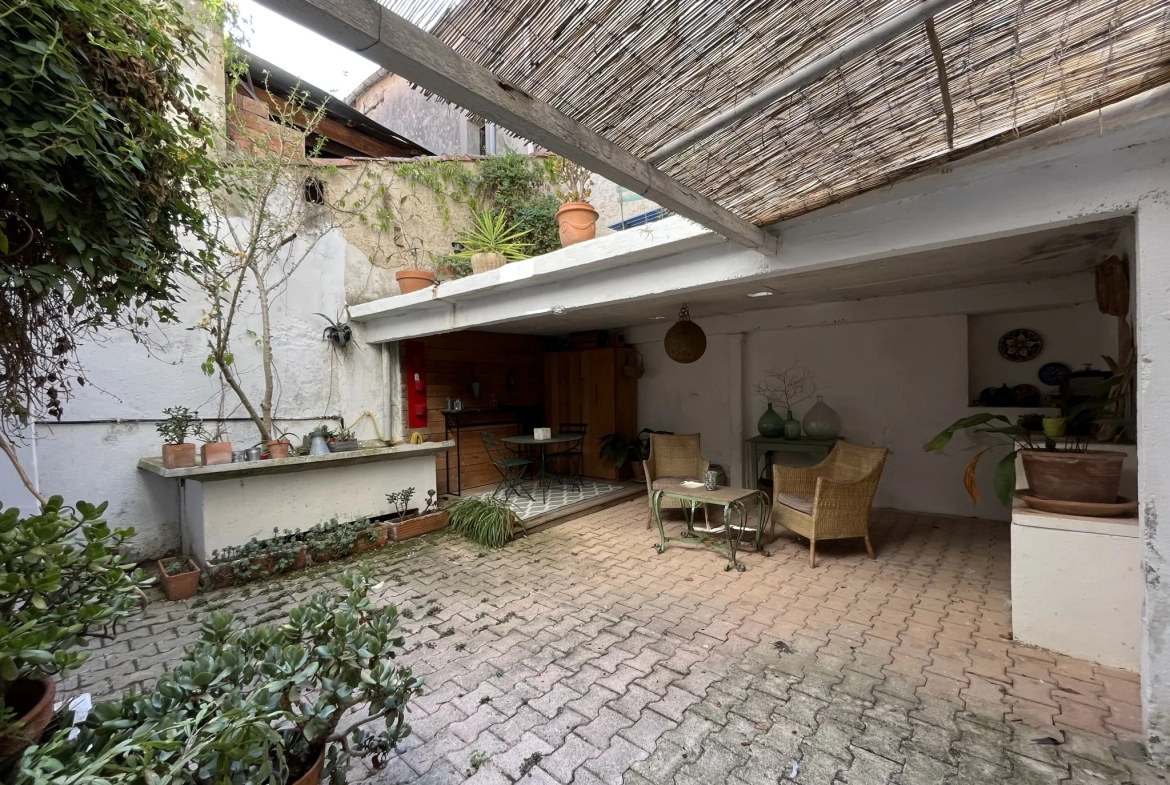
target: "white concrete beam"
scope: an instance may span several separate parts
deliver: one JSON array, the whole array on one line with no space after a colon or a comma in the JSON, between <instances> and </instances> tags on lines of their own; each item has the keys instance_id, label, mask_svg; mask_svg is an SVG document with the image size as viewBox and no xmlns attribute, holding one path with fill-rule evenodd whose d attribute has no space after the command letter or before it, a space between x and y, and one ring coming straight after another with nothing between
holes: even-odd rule
<instances>
[{"instance_id":1,"label":"white concrete beam","mask_svg":"<svg viewBox=\"0 0 1170 785\"><path fill-rule=\"evenodd\" d=\"M543 101L533 98L373 0L258 0L263 5L356 52L392 72L551 151L561 155L679 215L685 216L748 248L770 255L778 249L778 238L687 187Z\"/></svg>"}]
</instances>

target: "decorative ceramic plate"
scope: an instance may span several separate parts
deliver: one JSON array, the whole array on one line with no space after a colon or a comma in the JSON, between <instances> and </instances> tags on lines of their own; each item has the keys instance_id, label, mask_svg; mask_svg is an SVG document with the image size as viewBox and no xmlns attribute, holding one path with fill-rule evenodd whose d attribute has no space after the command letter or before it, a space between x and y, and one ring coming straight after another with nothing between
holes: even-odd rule
<instances>
[{"instance_id":1,"label":"decorative ceramic plate","mask_svg":"<svg viewBox=\"0 0 1170 785\"><path fill-rule=\"evenodd\" d=\"M998 349L1001 356L1010 361L1021 362L1032 360L1040 353L1043 343L1041 337L1036 332L1029 329L1019 328L1005 333L999 340Z\"/></svg>"},{"instance_id":2,"label":"decorative ceramic plate","mask_svg":"<svg viewBox=\"0 0 1170 785\"><path fill-rule=\"evenodd\" d=\"M1052 513L1091 517L1115 517L1131 515L1136 512L1138 505L1136 500L1132 500L1118 496L1116 503L1097 503L1058 501L1031 496L1029 489L1016 491L1017 496L1029 506L1035 509Z\"/></svg>"},{"instance_id":3,"label":"decorative ceramic plate","mask_svg":"<svg viewBox=\"0 0 1170 785\"><path fill-rule=\"evenodd\" d=\"M1071 369L1066 364L1059 362L1051 362L1042 366L1038 372L1038 378L1044 385L1055 386L1059 385L1062 379L1070 373Z\"/></svg>"}]
</instances>

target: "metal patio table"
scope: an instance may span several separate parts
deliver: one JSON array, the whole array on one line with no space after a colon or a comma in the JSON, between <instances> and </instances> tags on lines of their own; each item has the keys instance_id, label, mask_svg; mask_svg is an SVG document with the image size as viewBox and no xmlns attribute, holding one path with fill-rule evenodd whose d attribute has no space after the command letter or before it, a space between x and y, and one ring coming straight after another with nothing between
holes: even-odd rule
<instances>
[{"instance_id":1,"label":"metal patio table","mask_svg":"<svg viewBox=\"0 0 1170 785\"><path fill-rule=\"evenodd\" d=\"M579 433L575 434L568 433L554 435L546 439L537 439L532 435L521 435L504 437L499 440L512 445L527 447L540 446L540 452L539 468L536 477L538 484L547 500L547 488L553 478L559 476L547 471L546 458L546 450L548 445L561 445L575 442L584 439L584 434Z\"/></svg>"},{"instance_id":2,"label":"metal patio table","mask_svg":"<svg viewBox=\"0 0 1170 785\"><path fill-rule=\"evenodd\" d=\"M753 529L748 524L748 514L746 504L754 499L757 507L757 521L754 530L754 547L757 552L763 552L762 536L768 513L768 499L760 490L726 487L709 490L702 486L689 488L680 481L655 490L652 499L653 516L660 536L660 543L654 546L659 554L663 553L669 540L693 544L701 544L710 536L723 534L726 539L726 546L712 541L710 548L728 555L728 563L724 566L724 571L736 570L742 572L747 568L737 562L736 551L742 543L744 532ZM681 537L666 537L662 521L660 503L664 495L680 500L687 518L687 532ZM699 505L712 505L723 509L723 525L712 527L708 525L700 528L695 527L695 512ZM739 516L739 526L735 525L735 514Z\"/></svg>"}]
</instances>

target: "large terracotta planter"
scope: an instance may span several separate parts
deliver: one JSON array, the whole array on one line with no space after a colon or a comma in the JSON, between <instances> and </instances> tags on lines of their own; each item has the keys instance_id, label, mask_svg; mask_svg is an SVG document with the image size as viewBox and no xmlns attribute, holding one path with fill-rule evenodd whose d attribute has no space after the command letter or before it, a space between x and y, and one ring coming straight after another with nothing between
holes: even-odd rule
<instances>
[{"instance_id":1,"label":"large terracotta planter","mask_svg":"<svg viewBox=\"0 0 1170 785\"><path fill-rule=\"evenodd\" d=\"M507 259L503 254L497 253L478 253L471 256L471 264L474 275L503 267L507 263Z\"/></svg>"},{"instance_id":2,"label":"large terracotta planter","mask_svg":"<svg viewBox=\"0 0 1170 785\"><path fill-rule=\"evenodd\" d=\"M1072 452L1033 450L1022 450L1020 454L1026 478L1032 495L1049 500L1094 503L1113 503L1117 501L1123 462L1126 455L1118 451L1095 450L1084 452Z\"/></svg>"},{"instance_id":3,"label":"large terracotta planter","mask_svg":"<svg viewBox=\"0 0 1170 785\"><path fill-rule=\"evenodd\" d=\"M435 276L433 273L419 270L400 270L395 273L395 277L400 289L401 294L405 294L422 290L430 287L435 284Z\"/></svg>"},{"instance_id":4,"label":"large terracotta planter","mask_svg":"<svg viewBox=\"0 0 1170 785\"><path fill-rule=\"evenodd\" d=\"M207 466L227 464L232 463L232 447L231 442L224 442L210 442L206 443L201 446L201 459L202 465Z\"/></svg>"},{"instance_id":5,"label":"large terracotta planter","mask_svg":"<svg viewBox=\"0 0 1170 785\"><path fill-rule=\"evenodd\" d=\"M555 217L559 227L559 234L562 247L566 247L570 245L594 238L596 233L596 222L598 214L589 203L576 201L563 204L556 212Z\"/></svg>"},{"instance_id":6,"label":"large terracotta planter","mask_svg":"<svg viewBox=\"0 0 1170 785\"><path fill-rule=\"evenodd\" d=\"M27 679L21 678L9 685L4 695L4 704L16 713L17 719L16 724L0 737L0 761L6 761L16 757L27 747L39 740L54 715L53 706L55 695L55 684L49 679Z\"/></svg>"},{"instance_id":7,"label":"large terracotta planter","mask_svg":"<svg viewBox=\"0 0 1170 785\"><path fill-rule=\"evenodd\" d=\"M201 570L197 567L191 570L173 575L169 575L166 569L167 563L174 561L174 558L157 561L160 582L165 594L170 601L177 601L187 599L197 594Z\"/></svg>"},{"instance_id":8,"label":"large terracotta planter","mask_svg":"<svg viewBox=\"0 0 1170 785\"><path fill-rule=\"evenodd\" d=\"M319 785L324 763L324 747L312 767L303 775L294 782L293 785Z\"/></svg>"},{"instance_id":9,"label":"large terracotta planter","mask_svg":"<svg viewBox=\"0 0 1170 785\"><path fill-rule=\"evenodd\" d=\"M164 468L171 469L191 467L195 466L196 451L194 443L182 443L178 444L164 444L162 448L162 460Z\"/></svg>"}]
</instances>

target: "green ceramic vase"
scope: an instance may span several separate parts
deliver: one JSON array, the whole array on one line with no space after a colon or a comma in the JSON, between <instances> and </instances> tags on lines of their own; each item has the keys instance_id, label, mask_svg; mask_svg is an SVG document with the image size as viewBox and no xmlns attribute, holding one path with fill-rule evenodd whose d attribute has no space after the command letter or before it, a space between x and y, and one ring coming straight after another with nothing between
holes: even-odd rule
<instances>
[{"instance_id":1,"label":"green ceramic vase","mask_svg":"<svg viewBox=\"0 0 1170 785\"><path fill-rule=\"evenodd\" d=\"M792 416L792 411L788 409L786 418L783 424L783 435L786 440L798 440L801 435L801 423Z\"/></svg>"},{"instance_id":2,"label":"green ceramic vase","mask_svg":"<svg viewBox=\"0 0 1170 785\"><path fill-rule=\"evenodd\" d=\"M783 437L785 420L778 412L774 411L772 404L769 403L766 410L760 418L758 422L758 430L760 435L771 438Z\"/></svg>"}]
</instances>

